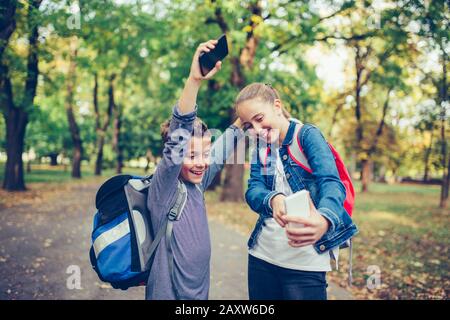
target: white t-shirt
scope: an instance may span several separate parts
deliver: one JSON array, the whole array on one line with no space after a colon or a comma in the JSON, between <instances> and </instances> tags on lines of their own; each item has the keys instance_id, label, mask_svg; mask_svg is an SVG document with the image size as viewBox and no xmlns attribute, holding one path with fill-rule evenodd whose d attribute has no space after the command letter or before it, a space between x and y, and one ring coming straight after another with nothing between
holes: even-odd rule
<instances>
[{"instance_id":1,"label":"white t-shirt","mask_svg":"<svg viewBox=\"0 0 450 320\"><path fill-rule=\"evenodd\" d=\"M294 248L289 245L285 229L280 226L273 217L265 220L266 224L262 229L260 234L254 247L249 250L249 254L272 264L282 267L296 270L307 271L331 271L330 256L329 251L322 254L318 254L312 245ZM277 153L275 181L275 190L281 192L287 196L293 193L286 178L282 162L278 153ZM337 250L333 250L334 255L337 261Z\"/></svg>"}]
</instances>

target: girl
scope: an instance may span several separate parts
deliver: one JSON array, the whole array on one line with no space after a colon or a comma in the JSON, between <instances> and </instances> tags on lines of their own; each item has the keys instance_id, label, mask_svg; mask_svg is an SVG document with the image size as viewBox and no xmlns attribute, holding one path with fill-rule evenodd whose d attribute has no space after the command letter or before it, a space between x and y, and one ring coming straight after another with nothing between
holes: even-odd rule
<instances>
[{"instance_id":1,"label":"girl","mask_svg":"<svg viewBox=\"0 0 450 320\"><path fill-rule=\"evenodd\" d=\"M357 228L343 207L343 203L346 196L344 186L340 180L333 155L321 132L315 127L289 119L289 114L284 110L278 93L270 85L255 83L244 88L236 98L235 108L244 128L251 130L259 139L252 157L251 173L246 194L246 200L250 207L260 216L248 243L249 249L248 282L250 299L312 299L323 300L327 299L326 288L326 272L331 270L329 251L344 243L357 233ZM284 197L306 188L310 193L310 206L309 219L285 215ZM310 173L291 159L287 148L293 139L298 138L300 142L313 173ZM269 146L265 162L261 162L258 145L262 143ZM304 224L303 228L288 226L290 222ZM299 137L293 136L296 131Z\"/></svg>"},{"instance_id":2,"label":"girl","mask_svg":"<svg viewBox=\"0 0 450 320\"><path fill-rule=\"evenodd\" d=\"M211 182L218 171L222 169L224 162L233 152L233 142L236 134L239 140L243 135L241 130L237 130L240 125L239 119L221 136L217 140L211 148L211 136L208 132L205 124L196 117L196 98L202 80L211 78L221 67L220 60L216 65L204 78L201 74L198 60L201 52L208 52L215 47L217 40L210 40L197 48L193 58L190 73L178 103L173 109L173 116L169 123L162 126L162 135L165 143L162 159L158 165L149 188L148 208L151 213L151 219L154 230L158 230L164 222L169 211L173 206L176 200L177 186L180 180L185 186L187 191L187 198L179 220L174 221L171 241L171 245L167 246L165 241L161 241L156 251L152 265L146 289L146 299L162 299L166 300L181 299L208 299L210 275L210 263L211 247L203 193ZM173 265L169 263L168 254L168 249L172 250L173 258Z\"/></svg>"}]
</instances>

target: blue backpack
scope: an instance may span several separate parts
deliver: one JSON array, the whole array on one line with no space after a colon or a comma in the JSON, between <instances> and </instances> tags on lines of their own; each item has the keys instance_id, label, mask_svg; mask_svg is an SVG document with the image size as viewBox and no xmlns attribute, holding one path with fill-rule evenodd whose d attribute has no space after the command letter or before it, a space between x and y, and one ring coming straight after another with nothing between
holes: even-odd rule
<instances>
[{"instance_id":1,"label":"blue backpack","mask_svg":"<svg viewBox=\"0 0 450 320\"><path fill-rule=\"evenodd\" d=\"M177 220L185 205L187 194L185 185L180 181L178 185L178 190L176 202L168 214L166 220L157 232L152 228L150 216L147 205L148 191L152 176L146 177L140 177L128 175L118 175L107 180L99 189L96 195L96 205L97 211L94 217L90 255L91 265L98 275L101 281L110 283L113 288L125 290L134 286L146 285L149 275L154 253L164 235L168 250L170 274L173 280L173 257L171 247L171 241L173 221Z\"/></svg>"}]
</instances>

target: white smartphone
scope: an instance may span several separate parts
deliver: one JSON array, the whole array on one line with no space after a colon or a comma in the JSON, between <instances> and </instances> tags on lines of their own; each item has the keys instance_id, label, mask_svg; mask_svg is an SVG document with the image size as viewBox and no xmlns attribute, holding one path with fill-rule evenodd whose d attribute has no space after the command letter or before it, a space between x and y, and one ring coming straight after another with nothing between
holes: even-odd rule
<instances>
[{"instance_id":1,"label":"white smartphone","mask_svg":"<svg viewBox=\"0 0 450 320\"><path fill-rule=\"evenodd\" d=\"M289 196L284 199L286 212L287 215L302 217L309 217L310 213L309 192L306 190L302 190ZM294 223L289 223L289 226L294 227L304 227L304 224Z\"/></svg>"}]
</instances>

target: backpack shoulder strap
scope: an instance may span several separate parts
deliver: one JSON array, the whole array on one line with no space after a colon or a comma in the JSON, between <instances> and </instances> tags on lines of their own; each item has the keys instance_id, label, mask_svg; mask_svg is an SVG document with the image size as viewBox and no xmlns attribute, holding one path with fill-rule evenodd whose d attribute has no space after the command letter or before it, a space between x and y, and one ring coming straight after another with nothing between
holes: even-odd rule
<instances>
[{"instance_id":1,"label":"backpack shoulder strap","mask_svg":"<svg viewBox=\"0 0 450 320\"><path fill-rule=\"evenodd\" d=\"M300 133L302 128L304 124L298 120L293 118L289 120L296 122L295 130L293 139L288 147L288 152L292 160L295 162L304 169L312 174L312 170L306 157L301 146L300 139Z\"/></svg>"},{"instance_id":2,"label":"backpack shoulder strap","mask_svg":"<svg viewBox=\"0 0 450 320\"><path fill-rule=\"evenodd\" d=\"M180 180L178 181L177 190L177 197L175 203L171 209L168 214L168 217L169 221L179 220L182 212L186 203L187 197L187 190L185 184Z\"/></svg>"},{"instance_id":3,"label":"backpack shoulder strap","mask_svg":"<svg viewBox=\"0 0 450 320\"><path fill-rule=\"evenodd\" d=\"M173 226L173 222L180 219L181 213L183 210L186 203L187 197L187 190L185 184L179 180L177 188L177 197L176 201L174 205L168 214L167 220L166 235L165 237L167 250L168 261L169 273L171 278L172 286L177 301L180 297L178 291L174 283L174 260L171 240L172 238Z\"/></svg>"},{"instance_id":4,"label":"backpack shoulder strap","mask_svg":"<svg viewBox=\"0 0 450 320\"><path fill-rule=\"evenodd\" d=\"M173 225L173 221L179 219L184 208L186 202L187 196L187 191L185 186L180 180L177 187L177 198L175 203L168 214L163 224L158 231L149 249L149 257L153 256L153 253L157 247L163 236L166 235L166 243L169 242L170 244L170 239L172 235ZM150 260L146 263L150 263L151 258Z\"/></svg>"}]
</instances>

